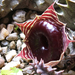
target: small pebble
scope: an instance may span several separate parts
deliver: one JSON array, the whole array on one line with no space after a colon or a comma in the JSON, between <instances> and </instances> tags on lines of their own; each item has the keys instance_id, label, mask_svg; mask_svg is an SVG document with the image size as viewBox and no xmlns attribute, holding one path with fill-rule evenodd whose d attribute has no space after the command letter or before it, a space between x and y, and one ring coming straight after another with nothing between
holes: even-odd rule
<instances>
[{"instance_id":1,"label":"small pebble","mask_svg":"<svg viewBox=\"0 0 75 75\"><path fill-rule=\"evenodd\" d=\"M12 60L12 61L16 61L22 63L24 62L22 58L19 56L16 57L16 55Z\"/></svg>"},{"instance_id":2,"label":"small pebble","mask_svg":"<svg viewBox=\"0 0 75 75\"><path fill-rule=\"evenodd\" d=\"M3 28L2 27L1 34L2 35L5 37L9 35L9 33L7 29Z\"/></svg>"},{"instance_id":3,"label":"small pebble","mask_svg":"<svg viewBox=\"0 0 75 75\"><path fill-rule=\"evenodd\" d=\"M4 64L4 62L5 62L3 58L0 57L0 68L2 68Z\"/></svg>"},{"instance_id":4,"label":"small pebble","mask_svg":"<svg viewBox=\"0 0 75 75\"><path fill-rule=\"evenodd\" d=\"M6 46L7 47L2 47L2 51L1 54L6 54L7 52L8 47Z\"/></svg>"},{"instance_id":5,"label":"small pebble","mask_svg":"<svg viewBox=\"0 0 75 75\"><path fill-rule=\"evenodd\" d=\"M26 12L22 10L20 10L16 11L16 12L13 16L13 20L17 22L24 22L25 20L25 16Z\"/></svg>"},{"instance_id":6,"label":"small pebble","mask_svg":"<svg viewBox=\"0 0 75 75\"><path fill-rule=\"evenodd\" d=\"M15 49L16 46L15 41L11 41L9 45L10 49Z\"/></svg>"},{"instance_id":7,"label":"small pebble","mask_svg":"<svg viewBox=\"0 0 75 75\"><path fill-rule=\"evenodd\" d=\"M14 28L14 25L12 24L8 24L7 29L10 34L13 30Z\"/></svg>"},{"instance_id":8,"label":"small pebble","mask_svg":"<svg viewBox=\"0 0 75 75\"><path fill-rule=\"evenodd\" d=\"M20 48L22 44L21 40L18 40L17 43L17 49L21 49Z\"/></svg>"},{"instance_id":9,"label":"small pebble","mask_svg":"<svg viewBox=\"0 0 75 75\"><path fill-rule=\"evenodd\" d=\"M24 33L20 33L20 37L21 39L25 39L25 37Z\"/></svg>"},{"instance_id":10,"label":"small pebble","mask_svg":"<svg viewBox=\"0 0 75 75\"><path fill-rule=\"evenodd\" d=\"M10 43L8 41L4 40L1 42L1 46L3 47L8 45Z\"/></svg>"},{"instance_id":11,"label":"small pebble","mask_svg":"<svg viewBox=\"0 0 75 75\"><path fill-rule=\"evenodd\" d=\"M15 57L17 55L16 50L12 50L8 52L5 57L6 57L7 62L10 62L14 56Z\"/></svg>"},{"instance_id":12,"label":"small pebble","mask_svg":"<svg viewBox=\"0 0 75 75\"><path fill-rule=\"evenodd\" d=\"M6 38L6 40L11 41L18 40L18 36L17 33L11 33L13 34L9 34Z\"/></svg>"},{"instance_id":13,"label":"small pebble","mask_svg":"<svg viewBox=\"0 0 75 75\"><path fill-rule=\"evenodd\" d=\"M8 63L1 69L4 70L10 70L11 67L15 67L19 68L20 66L20 62L18 62L12 61Z\"/></svg>"},{"instance_id":14,"label":"small pebble","mask_svg":"<svg viewBox=\"0 0 75 75\"><path fill-rule=\"evenodd\" d=\"M8 37L9 33L7 29L3 28L2 29L0 33L0 40L4 40L6 37L7 35Z\"/></svg>"}]
</instances>

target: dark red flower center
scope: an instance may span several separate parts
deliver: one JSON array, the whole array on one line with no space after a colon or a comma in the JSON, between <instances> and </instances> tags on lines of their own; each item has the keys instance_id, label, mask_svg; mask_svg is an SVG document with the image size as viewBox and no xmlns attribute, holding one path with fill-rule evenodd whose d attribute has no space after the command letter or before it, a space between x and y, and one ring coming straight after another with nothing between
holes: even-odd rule
<instances>
[{"instance_id":1,"label":"dark red flower center","mask_svg":"<svg viewBox=\"0 0 75 75\"><path fill-rule=\"evenodd\" d=\"M40 19L42 20L39 20L35 23L30 32L28 39L27 38L28 42L27 43L29 47L32 52L34 57L37 57L38 60L42 59L41 58L46 62L48 62L52 60L59 60L60 56L63 51L63 37L62 30L62 26L58 25L53 22L52 23L49 19L43 20L45 19Z\"/></svg>"}]
</instances>

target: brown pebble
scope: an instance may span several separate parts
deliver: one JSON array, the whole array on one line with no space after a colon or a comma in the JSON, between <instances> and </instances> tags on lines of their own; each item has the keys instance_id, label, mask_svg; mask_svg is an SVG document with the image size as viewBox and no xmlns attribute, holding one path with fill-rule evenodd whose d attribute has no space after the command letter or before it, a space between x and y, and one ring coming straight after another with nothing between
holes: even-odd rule
<instances>
[{"instance_id":1,"label":"brown pebble","mask_svg":"<svg viewBox=\"0 0 75 75\"><path fill-rule=\"evenodd\" d=\"M2 58L0 58L0 68L2 68L4 64L4 59Z\"/></svg>"}]
</instances>

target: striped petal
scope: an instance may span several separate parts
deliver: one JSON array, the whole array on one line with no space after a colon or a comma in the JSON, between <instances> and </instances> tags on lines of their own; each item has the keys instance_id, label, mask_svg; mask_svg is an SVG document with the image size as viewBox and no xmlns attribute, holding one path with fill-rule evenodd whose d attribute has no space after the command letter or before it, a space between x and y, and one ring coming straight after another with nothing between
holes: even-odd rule
<instances>
[{"instance_id":1,"label":"striped petal","mask_svg":"<svg viewBox=\"0 0 75 75\"><path fill-rule=\"evenodd\" d=\"M53 22L59 25L65 25L61 22L60 22L55 11L54 6L53 8L54 3L49 7L48 7L46 11L42 14L40 18L44 19L48 19Z\"/></svg>"},{"instance_id":2,"label":"striped petal","mask_svg":"<svg viewBox=\"0 0 75 75\"><path fill-rule=\"evenodd\" d=\"M47 67L48 65L51 66L49 65L53 66L57 65L62 59L65 51L66 51L67 48L69 43L71 42L75 42L75 41L69 40L66 35L65 30L65 24L59 21L59 20L53 6L54 4L54 3L40 16L36 16L33 21L23 23L19 24L17 24L21 30L25 35L26 36L25 41L25 42L27 46L21 51L22 52L17 55L23 57L21 58L30 59L34 59L34 57L37 57L39 61L41 58L43 58L46 63ZM39 46L40 44L40 48ZM56 57L55 55L56 53ZM44 44L45 43L47 44Z\"/></svg>"},{"instance_id":3,"label":"striped petal","mask_svg":"<svg viewBox=\"0 0 75 75\"><path fill-rule=\"evenodd\" d=\"M54 24L63 25L61 26L65 25L59 21L56 13L53 6L54 4L54 3L40 16L36 16L33 21L21 23L16 23L24 34L25 34L26 37L25 40L28 41L26 40L29 35L30 31L37 21L41 19L49 19L50 21L56 23ZM23 57L21 58L29 59L33 59L34 58L32 53L31 50L27 49L27 47L23 49L18 55L19 56Z\"/></svg>"},{"instance_id":4,"label":"striped petal","mask_svg":"<svg viewBox=\"0 0 75 75\"><path fill-rule=\"evenodd\" d=\"M21 49L21 52L16 56L19 56L25 59L30 60L34 58L31 51L29 50L25 47L25 49L24 47L22 51Z\"/></svg>"},{"instance_id":5,"label":"striped petal","mask_svg":"<svg viewBox=\"0 0 75 75\"><path fill-rule=\"evenodd\" d=\"M32 21L28 22L22 23L16 23L24 34L27 35L28 32L32 25Z\"/></svg>"}]
</instances>

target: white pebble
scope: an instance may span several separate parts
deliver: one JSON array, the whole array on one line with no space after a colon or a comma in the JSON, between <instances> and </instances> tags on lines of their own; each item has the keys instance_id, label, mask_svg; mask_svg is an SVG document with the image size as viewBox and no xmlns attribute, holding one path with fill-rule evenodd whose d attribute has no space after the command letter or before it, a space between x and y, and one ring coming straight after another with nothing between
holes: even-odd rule
<instances>
[{"instance_id":1,"label":"white pebble","mask_svg":"<svg viewBox=\"0 0 75 75\"><path fill-rule=\"evenodd\" d=\"M25 37L24 33L20 33L20 35L21 39L25 39Z\"/></svg>"},{"instance_id":2,"label":"white pebble","mask_svg":"<svg viewBox=\"0 0 75 75\"><path fill-rule=\"evenodd\" d=\"M13 61L19 62L22 61L23 63L23 59L19 56L15 56L12 60Z\"/></svg>"},{"instance_id":3,"label":"white pebble","mask_svg":"<svg viewBox=\"0 0 75 75\"><path fill-rule=\"evenodd\" d=\"M20 62L10 61L12 62L10 62L3 67L2 70L10 70L11 67L15 67L19 68L20 66Z\"/></svg>"},{"instance_id":4,"label":"white pebble","mask_svg":"<svg viewBox=\"0 0 75 75\"><path fill-rule=\"evenodd\" d=\"M13 31L14 27L14 25L12 24L8 24L7 29L9 32L10 33Z\"/></svg>"},{"instance_id":5,"label":"white pebble","mask_svg":"<svg viewBox=\"0 0 75 75\"><path fill-rule=\"evenodd\" d=\"M8 62L10 62L14 56L15 57L17 55L16 50L12 50L8 52L6 56L7 63Z\"/></svg>"},{"instance_id":6,"label":"white pebble","mask_svg":"<svg viewBox=\"0 0 75 75\"><path fill-rule=\"evenodd\" d=\"M17 33L11 33L13 34L9 34L6 38L6 40L11 41L18 40L18 36Z\"/></svg>"},{"instance_id":7,"label":"white pebble","mask_svg":"<svg viewBox=\"0 0 75 75\"><path fill-rule=\"evenodd\" d=\"M17 49L21 49L20 48L22 44L21 40L18 40L17 43Z\"/></svg>"},{"instance_id":8,"label":"white pebble","mask_svg":"<svg viewBox=\"0 0 75 75\"><path fill-rule=\"evenodd\" d=\"M13 16L13 20L17 22L24 22L25 20L25 16L26 12L22 10L20 10L16 11L16 12Z\"/></svg>"},{"instance_id":9,"label":"white pebble","mask_svg":"<svg viewBox=\"0 0 75 75\"><path fill-rule=\"evenodd\" d=\"M0 35L0 40L4 40L6 37L7 35L8 37L9 33L7 29L3 28L2 29Z\"/></svg>"}]
</instances>

